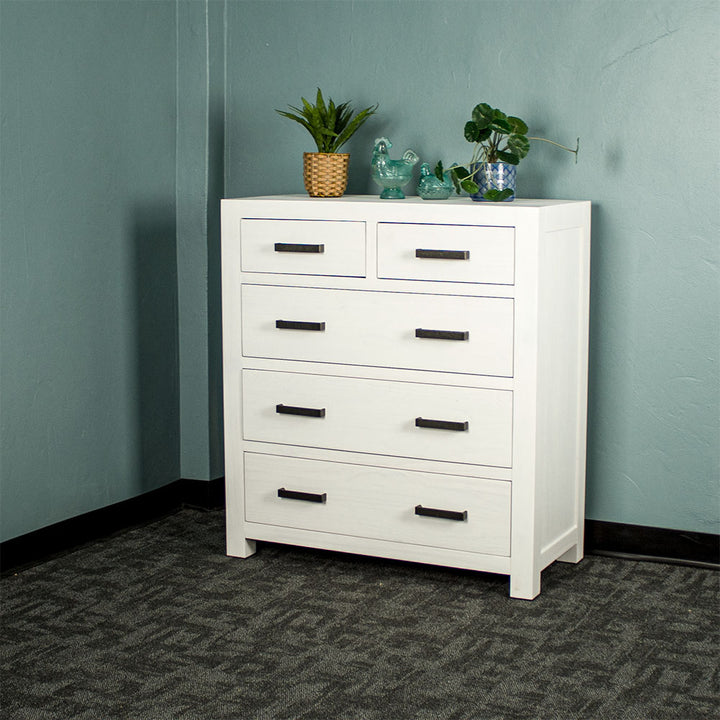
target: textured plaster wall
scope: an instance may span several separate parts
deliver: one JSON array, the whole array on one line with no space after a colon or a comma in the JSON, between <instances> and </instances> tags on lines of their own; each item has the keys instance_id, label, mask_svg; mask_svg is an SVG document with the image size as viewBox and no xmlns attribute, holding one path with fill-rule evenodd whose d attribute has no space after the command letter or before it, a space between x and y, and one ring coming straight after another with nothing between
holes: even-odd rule
<instances>
[{"instance_id":1,"label":"textured plaster wall","mask_svg":"<svg viewBox=\"0 0 720 720\"><path fill-rule=\"evenodd\" d=\"M222 387L219 202L223 192L224 92L224 3L201 0L178 0L177 5L177 219L179 366L180 380L180 422L181 444L180 469L182 478L205 480L221 477L224 471L222 437Z\"/></svg>"},{"instance_id":2,"label":"textured plaster wall","mask_svg":"<svg viewBox=\"0 0 720 720\"><path fill-rule=\"evenodd\" d=\"M372 138L387 134L399 155L409 145L430 162L465 160L469 149L461 130L473 106L482 100L527 120L533 133L571 144L581 135L581 154L577 166L570 155L537 143L519 172L519 195L593 200L591 361L587 515L592 519L718 533L720 529L719 279L718 274L720 125L718 121L718 46L720 5L714 0L583 0L438 1L388 0L247 2L228 3L227 158L227 195L302 192L301 152L313 149L308 134L272 112L313 93L318 85L337 100L352 99L358 108L380 101L380 114L347 146L352 153L349 192L378 192L367 176Z\"/></svg>"},{"instance_id":3,"label":"textured plaster wall","mask_svg":"<svg viewBox=\"0 0 720 720\"><path fill-rule=\"evenodd\" d=\"M142 493L182 477L206 480L223 475L219 241L219 199L223 193L224 91L224 3L199 0L65 0L59 2L0 0L1 201L0 422L0 539L6 539Z\"/></svg>"},{"instance_id":4,"label":"textured plaster wall","mask_svg":"<svg viewBox=\"0 0 720 720\"><path fill-rule=\"evenodd\" d=\"M0 532L3 540L156 488L179 477L176 209L176 13L175 2L2 2L0 6L0 233Z\"/></svg>"},{"instance_id":5,"label":"textured plaster wall","mask_svg":"<svg viewBox=\"0 0 720 720\"><path fill-rule=\"evenodd\" d=\"M532 131L570 144L581 135L581 160L537 143L520 169L521 196L588 198L594 202L588 518L709 532L720 532L718 249L718 33L720 8L715 0L511 0L501 5L487 0L152 0L0 1L0 540L151 490L181 476L206 479L222 475L218 197L302 191L301 152L312 148L301 130L272 112L321 87L338 99L352 99L358 107L381 102L380 114L347 146L353 155L349 193L378 192L367 176L372 138L389 134L399 154L409 145L429 161L467 158L461 127L474 104L483 100L528 120Z\"/></svg>"}]
</instances>

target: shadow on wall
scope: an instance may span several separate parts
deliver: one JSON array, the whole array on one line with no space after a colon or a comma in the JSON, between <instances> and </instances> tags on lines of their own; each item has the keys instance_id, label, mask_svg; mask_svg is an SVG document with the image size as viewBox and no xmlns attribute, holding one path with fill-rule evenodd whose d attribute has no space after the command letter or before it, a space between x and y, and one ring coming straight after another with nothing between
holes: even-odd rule
<instances>
[{"instance_id":1,"label":"shadow on wall","mask_svg":"<svg viewBox=\"0 0 720 720\"><path fill-rule=\"evenodd\" d=\"M224 194L224 155L225 111L224 102L211 102L209 108L209 163L207 219L208 265L208 377L209 409L209 477L213 479L224 475L223 418L222 351L221 248L220 211L220 201Z\"/></svg>"},{"instance_id":2,"label":"shadow on wall","mask_svg":"<svg viewBox=\"0 0 720 720\"><path fill-rule=\"evenodd\" d=\"M601 430L600 417L607 412L605 406L609 396L607 391L610 381L606 376L605 367L601 361L602 327L607 320L610 311L606 308L607 292L603 278L610 277L611 271L607 266L604 244L597 242L597 238L608 238L607 214L601 204L593 203L591 214L591 255L589 349L588 388L587 474L586 483L586 517L588 508L599 507L601 503L602 484L599 470L604 464L600 452L602 444L599 434Z\"/></svg>"},{"instance_id":3,"label":"shadow on wall","mask_svg":"<svg viewBox=\"0 0 720 720\"><path fill-rule=\"evenodd\" d=\"M546 174L541 167L521 164L518 169L517 184L517 197L522 198L542 198L547 197L546 180Z\"/></svg>"},{"instance_id":4,"label":"shadow on wall","mask_svg":"<svg viewBox=\"0 0 720 720\"><path fill-rule=\"evenodd\" d=\"M375 137L382 137L385 133L379 131L385 126L375 122L371 127L363 126L349 142L342 148L340 152L349 152L351 156L349 165L348 184L345 195L373 195L378 196L382 190L371 178L371 163ZM415 178L406 188L406 195L415 194L416 183Z\"/></svg>"},{"instance_id":5,"label":"shadow on wall","mask_svg":"<svg viewBox=\"0 0 720 720\"><path fill-rule=\"evenodd\" d=\"M178 337L178 305L175 204L171 201L137 205L133 213L135 330L136 344L136 439L139 491L146 492L180 478L179 384Z\"/></svg>"}]
</instances>

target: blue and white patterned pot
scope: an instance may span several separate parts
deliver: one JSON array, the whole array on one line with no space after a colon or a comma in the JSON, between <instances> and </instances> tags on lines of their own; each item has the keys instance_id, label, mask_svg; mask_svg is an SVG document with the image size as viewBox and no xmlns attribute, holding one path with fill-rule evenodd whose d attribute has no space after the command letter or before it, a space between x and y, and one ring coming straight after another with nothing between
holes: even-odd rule
<instances>
[{"instance_id":1,"label":"blue and white patterned pot","mask_svg":"<svg viewBox=\"0 0 720 720\"><path fill-rule=\"evenodd\" d=\"M473 175L472 179L476 182L479 187L479 192L471 195L472 200L478 201L489 202L483 196L488 190L495 189L501 190L508 188L513 189L513 195L505 199L504 202L509 202L515 199L515 195L517 166L502 162L495 163L480 163L471 165L470 170L471 173L477 169L477 173Z\"/></svg>"}]
</instances>

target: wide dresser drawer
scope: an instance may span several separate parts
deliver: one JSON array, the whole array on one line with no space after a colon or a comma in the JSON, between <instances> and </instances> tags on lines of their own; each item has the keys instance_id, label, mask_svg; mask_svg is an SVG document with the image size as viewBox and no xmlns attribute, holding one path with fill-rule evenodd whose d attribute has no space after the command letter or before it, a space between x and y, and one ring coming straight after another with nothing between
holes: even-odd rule
<instances>
[{"instance_id":1,"label":"wide dresser drawer","mask_svg":"<svg viewBox=\"0 0 720 720\"><path fill-rule=\"evenodd\" d=\"M259 219L243 219L240 224L241 266L244 272L347 276L364 277L366 273L366 223L359 221Z\"/></svg>"},{"instance_id":2,"label":"wide dresser drawer","mask_svg":"<svg viewBox=\"0 0 720 720\"><path fill-rule=\"evenodd\" d=\"M489 554L506 556L510 555L510 483L473 478L304 459L245 452L245 518L248 522Z\"/></svg>"},{"instance_id":3,"label":"wide dresser drawer","mask_svg":"<svg viewBox=\"0 0 720 720\"><path fill-rule=\"evenodd\" d=\"M513 299L286 287L278 286L244 285L242 289L242 351L244 356L361 365L417 369L510 377L513 373Z\"/></svg>"},{"instance_id":4,"label":"wide dresser drawer","mask_svg":"<svg viewBox=\"0 0 720 720\"><path fill-rule=\"evenodd\" d=\"M506 227L380 222L378 226L377 239L378 277L392 279L425 280L449 282L464 282L513 285L514 281L515 227Z\"/></svg>"},{"instance_id":5,"label":"wide dresser drawer","mask_svg":"<svg viewBox=\"0 0 720 720\"><path fill-rule=\"evenodd\" d=\"M245 440L264 442L501 467L510 467L512 455L512 391L367 379L247 369L242 371L242 412L243 436Z\"/></svg>"}]
</instances>

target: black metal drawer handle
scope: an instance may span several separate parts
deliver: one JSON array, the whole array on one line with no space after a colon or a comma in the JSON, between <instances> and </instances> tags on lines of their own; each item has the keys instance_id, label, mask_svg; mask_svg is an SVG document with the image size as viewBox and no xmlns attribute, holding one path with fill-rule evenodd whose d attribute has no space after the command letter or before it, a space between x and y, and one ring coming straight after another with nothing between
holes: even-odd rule
<instances>
[{"instance_id":1,"label":"black metal drawer handle","mask_svg":"<svg viewBox=\"0 0 720 720\"><path fill-rule=\"evenodd\" d=\"M415 508L415 514L420 516L440 518L457 521L466 521L468 516L467 511L454 511L431 508L426 508L421 505L417 505Z\"/></svg>"},{"instance_id":2,"label":"black metal drawer handle","mask_svg":"<svg viewBox=\"0 0 720 720\"><path fill-rule=\"evenodd\" d=\"M445 259L460 260L469 260L470 256L470 251L466 250L453 250L431 249L415 249L415 258Z\"/></svg>"},{"instance_id":3,"label":"black metal drawer handle","mask_svg":"<svg viewBox=\"0 0 720 720\"><path fill-rule=\"evenodd\" d=\"M469 331L457 331L439 330L416 328L415 331L415 337L419 338L438 339L460 341L465 341L469 340Z\"/></svg>"},{"instance_id":4,"label":"black metal drawer handle","mask_svg":"<svg viewBox=\"0 0 720 720\"><path fill-rule=\"evenodd\" d=\"M418 416L415 420L416 427L436 429L442 429L456 431L469 431L469 425L468 421L461 422L440 420L426 419Z\"/></svg>"},{"instance_id":5,"label":"black metal drawer handle","mask_svg":"<svg viewBox=\"0 0 720 720\"><path fill-rule=\"evenodd\" d=\"M276 495L280 498L299 500L316 503L326 503L327 493L313 493L298 491L288 490L284 488L279 488Z\"/></svg>"},{"instance_id":6,"label":"black metal drawer handle","mask_svg":"<svg viewBox=\"0 0 720 720\"><path fill-rule=\"evenodd\" d=\"M278 404L276 407L276 413L322 418L325 417L325 408L312 408L292 406Z\"/></svg>"},{"instance_id":7,"label":"black metal drawer handle","mask_svg":"<svg viewBox=\"0 0 720 720\"><path fill-rule=\"evenodd\" d=\"M274 243L274 250L277 252L304 253L324 253L324 244L313 244L291 243Z\"/></svg>"},{"instance_id":8,"label":"black metal drawer handle","mask_svg":"<svg viewBox=\"0 0 720 720\"><path fill-rule=\"evenodd\" d=\"M278 319L275 323L275 327L279 329L288 329L312 331L318 331L322 332L325 331L325 322L293 321L282 320Z\"/></svg>"}]
</instances>

